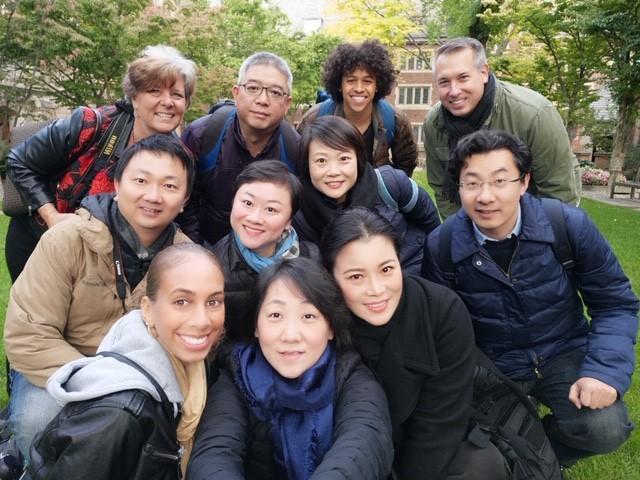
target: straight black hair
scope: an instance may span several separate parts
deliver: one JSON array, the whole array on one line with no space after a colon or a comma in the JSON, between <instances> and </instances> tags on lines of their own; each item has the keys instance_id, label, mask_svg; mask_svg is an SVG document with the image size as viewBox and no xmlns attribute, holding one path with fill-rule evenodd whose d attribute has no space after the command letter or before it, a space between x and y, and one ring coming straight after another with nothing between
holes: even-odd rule
<instances>
[{"instance_id":1,"label":"straight black hair","mask_svg":"<svg viewBox=\"0 0 640 480\"><path fill-rule=\"evenodd\" d=\"M521 177L530 172L532 163L532 157L528 146L517 137L507 132L498 130L490 130L482 129L467 135L460 139L450 155L449 164L449 174L455 185L459 184L460 172L470 156L477 154L481 154L504 149L510 151L512 154L514 162L519 171ZM520 181L524 181L523 177Z\"/></svg>"},{"instance_id":2,"label":"straight black hair","mask_svg":"<svg viewBox=\"0 0 640 480\"><path fill-rule=\"evenodd\" d=\"M389 221L370 209L363 207L355 207L346 210L331 220L324 230L320 245L320 249L324 266L329 272L333 272L336 259L341 250L350 242L380 236L384 237L391 241L397 255L399 251L399 238L396 230Z\"/></svg>"},{"instance_id":3,"label":"straight black hair","mask_svg":"<svg viewBox=\"0 0 640 480\"><path fill-rule=\"evenodd\" d=\"M354 149L357 161L357 171L358 179L363 177L365 167L368 163L365 145L363 138L358 129L350 122L344 118L332 115L325 116L317 117L313 122L309 123L302 133L300 144L300 155L299 159L300 165L298 170L303 181L310 183L309 162L309 152L311 141L316 140L325 145L333 149L340 150Z\"/></svg>"},{"instance_id":4,"label":"straight black hair","mask_svg":"<svg viewBox=\"0 0 640 480\"><path fill-rule=\"evenodd\" d=\"M141 152L146 151L154 153L165 153L179 160L187 174L187 198L191 195L195 179L195 162L191 153L178 137L173 134L155 134L138 141L124 150L117 163L114 174L114 180L120 182L124 171L134 156Z\"/></svg>"},{"instance_id":5,"label":"straight black hair","mask_svg":"<svg viewBox=\"0 0 640 480\"><path fill-rule=\"evenodd\" d=\"M328 322L334 336L334 342L337 349L343 351L351 347L351 340L349 330L351 315L344 302L340 289L331 275L316 261L302 257L285 259L272 265L260 272L256 288L258 300L254 320L254 330L256 326L259 312L269 287L274 281L282 279L291 287L299 291L313 306L319 310Z\"/></svg>"},{"instance_id":6,"label":"straight black hair","mask_svg":"<svg viewBox=\"0 0 640 480\"><path fill-rule=\"evenodd\" d=\"M242 185L256 182L269 183L285 186L289 190L292 210L291 217L298 211L302 198L302 186L299 179L292 173L291 173L283 162L279 160L267 159L253 162L246 166L236 178L234 182L234 195Z\"/></svg>"}]
</instances>

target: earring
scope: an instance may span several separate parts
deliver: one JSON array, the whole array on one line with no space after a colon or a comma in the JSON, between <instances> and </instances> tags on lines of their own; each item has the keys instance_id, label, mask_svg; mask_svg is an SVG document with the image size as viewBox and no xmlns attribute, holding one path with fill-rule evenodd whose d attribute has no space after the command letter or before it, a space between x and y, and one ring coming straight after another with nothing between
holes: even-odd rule
<instances>
[{"instance_id":1,"label":"earring","mask_svg":"<svg viewBox=\"0 0 640 480\"><path fill-rule=\"evenodd\" d=\"M153 337L153 338L157 338L158 336L157 330L155 326L155 325L150 324L145 322L149 335Z\"/></svg>"},{"instance_id":2,"label":"earring","mask_svg":"<svg viewBox=\"0 0 640 480\"><path fill-rule=\"evenodd\" d=\"M113 199L116 203L118 200L118 195L115 195Z\"/></svg>"}]
</instances>

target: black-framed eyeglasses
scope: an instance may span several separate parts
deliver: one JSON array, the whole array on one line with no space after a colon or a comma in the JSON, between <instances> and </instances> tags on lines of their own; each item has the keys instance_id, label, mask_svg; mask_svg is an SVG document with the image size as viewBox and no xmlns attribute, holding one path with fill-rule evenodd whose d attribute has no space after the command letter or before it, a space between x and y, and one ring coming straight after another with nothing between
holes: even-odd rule
<instances>
[{"instance_id":1,"label":"black-framed eyeglasses","mask_svg":"<svg viewBox=\"0 0 640 480\"><path fill-rule=\"evenodd\" d=\"M479 192L485 184L489 185L493 189L499 190L503 189L509 185L509 184L519 182L524 178L525 174L523 173L518 177L514 179L510 180L501 178L491 181L480 182L476 181L462 182L458 183L458 187L462 190L466 192L473 192L471 193Z\"/></svg>"},{"instance_id":2,"label":"black-framed eyeglasses","mask_svg":"<svg viewBox=\"0 0 640 480\"><path fill-rule=\"evenodd\" d=\"M277 86L272 86L268 87L264 86L260 83L256 82L249 82L238 85L243 88L248 95L255 97L261 96L263 90L267 92L268 97L273 100L282 100L288 96L287 92L281 88Z\"/></svg>"}]
</instances>

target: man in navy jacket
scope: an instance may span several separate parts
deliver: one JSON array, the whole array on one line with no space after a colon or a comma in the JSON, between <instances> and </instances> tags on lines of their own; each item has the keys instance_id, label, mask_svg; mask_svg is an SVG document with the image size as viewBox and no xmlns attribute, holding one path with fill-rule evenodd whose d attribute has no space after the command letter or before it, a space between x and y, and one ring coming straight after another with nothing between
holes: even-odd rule
<instances>
[{"instance_id":1,"label":"man in navy jacket","mask_svg":"<svg viewBox=\"0 0 640 480\"><path fill-rule=\"evenodd\" d=\"M554 229L540 200L526 193L530 177L531 156L525 144L507 132L480 130L461 139L451 157L450 174L459 187L462 209L429 235L423 262L423 276L454 288L466 304L472 316L478 345L507 376L520 382L526 392L550 408L551 412L542 421L561 464L568 465L585 456L613 451L626 440L632 429L622 397L629 387L634 366L634 347L638 324L638 301L611 248L585 213L564 203L560 207L573 257L574 267L566 270L554 254ZM450 229L450 235L441 235L444 229ZM583 304L591 320L585 319Z\"/></svg>"}]
</instances>

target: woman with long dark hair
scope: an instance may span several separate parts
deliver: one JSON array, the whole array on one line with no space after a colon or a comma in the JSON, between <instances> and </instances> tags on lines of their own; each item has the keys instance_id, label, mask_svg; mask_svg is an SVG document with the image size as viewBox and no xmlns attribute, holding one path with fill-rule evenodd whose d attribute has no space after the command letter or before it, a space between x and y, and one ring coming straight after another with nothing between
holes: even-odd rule
<instances>
[{"instance_id":1,"label":"woman with long dark hair","mask_svg":"<svg viewBox=\"0 0 640 480\"><path fill-rule=\"evenodd\" d=\"M366 363L374 370L388 397L394 440L394 469L398 479L499 480L505 477L502 456L492 444L482 450L466 442L470 423L475 363L474 334L469 314L461 300L451 290L418 277L403 273L398 254L397 232L384 218L364 208L353 208L336 217L327 227L321 245L324 264L337 281L352 316L352 336L354 344Z\"/></svg>"}]
</instances>

